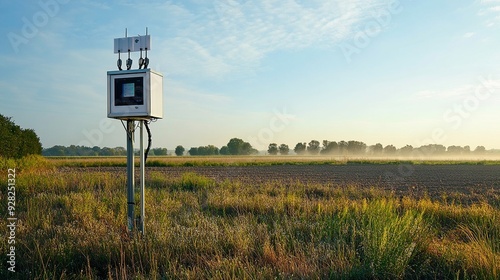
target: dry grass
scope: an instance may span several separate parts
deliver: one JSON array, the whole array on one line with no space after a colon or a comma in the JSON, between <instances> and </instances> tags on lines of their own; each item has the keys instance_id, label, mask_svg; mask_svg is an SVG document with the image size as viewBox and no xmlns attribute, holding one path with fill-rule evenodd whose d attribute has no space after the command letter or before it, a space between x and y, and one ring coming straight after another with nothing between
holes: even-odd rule
<instances>
[{"instance_id":1,"label":"dry grass","mask_svg":"<svg viewBox=\"0 0 500 280\"><path fill-rule=\"evenodd\" d=\"M190 172L175 178L166 178L160 173L152 173L147 183L146 236L130 236L125 228L126 209L125 176L101 172L59 172L42 161L40 170L26 163L17 179L18 218L17 239L18 272L14 275L7 273L4 253L2 259L1 279L76 279L275 279L327 278L338 279L417 279L421 278L498 279L500 266L500 200L492 204L485 203L466 205L408 197L398 198L375 189L341 188L296 183L268 182L256 187L249 187L237 181L217 182ZM6 207L1 207L0 227L6 227ZM7 242L0 242L1 252L7 251ZM1 201L5 201L6 194L2 186Z\"/></svg>"}]
</instances>

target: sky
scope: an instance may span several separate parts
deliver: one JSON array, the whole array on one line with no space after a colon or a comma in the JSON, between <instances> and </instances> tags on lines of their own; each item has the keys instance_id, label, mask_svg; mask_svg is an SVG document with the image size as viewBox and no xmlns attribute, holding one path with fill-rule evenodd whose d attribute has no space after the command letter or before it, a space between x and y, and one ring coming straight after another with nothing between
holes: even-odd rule
<instances>
[{"instance_id":1,"label":"sky","mask_svg":"<svg viewBox=\"0 0 500 280\"><path fill-rule=\"evenodd\" d=\"M292 149L297 142L356 140L371 145L377 143L419 147L428 144L484 146L488 149L500 149L500 0L446 0L440 1L392 0L286 0L146 1L40 0L14 1L0 0L0 36L0 112L22 127L35 129L44 147L78 145L108 147L126 146L126 134L120 120L107 119L107 71L116 70L117 55L113 51L113 39L125 37L125 27L129 36L144 35L146 26L151 37L150 68L163 74L163 102L164 118L152 123L153 147L173 148L180 144L187 148L212 144L221 147L235 136L249 142L257 149L266 150L269 143L288 144ZM132 53L136 69L139 53Z\"/></svg>"}]
</instances>

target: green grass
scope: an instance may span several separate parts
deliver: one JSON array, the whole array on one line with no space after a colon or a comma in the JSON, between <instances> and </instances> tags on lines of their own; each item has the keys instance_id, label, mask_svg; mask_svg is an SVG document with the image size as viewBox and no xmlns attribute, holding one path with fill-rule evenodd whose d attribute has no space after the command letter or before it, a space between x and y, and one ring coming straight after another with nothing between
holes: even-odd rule
<instances>
[{"instance_id":1,"label":"green grass","mask_svg":"<svg viewBox=\"0 0 500 280\"><path fill-rule=\"evenodd\" d=\"M285 279L319 278L344 279L500 279L500 198L495 198L496 203L464 204L408 197L399 198L376 189L361 189L354 185L344 188L319 185L292 184L276 181L250 187L236 181L219 182L193 173L186 173L178 177L167 178L159 172L151 172L146 183L146 236L130 236L126 229L126 176L94 171L59 172L50 166L39 169L25 162L24 168L17 175L17 201L16 214L19 220L16 236L17 274L8 274L6 261L7 241L0 242L1 279ZM0 216L0 228L6 228L6 185L2 183Z\"/></svg>"}]
</instances>

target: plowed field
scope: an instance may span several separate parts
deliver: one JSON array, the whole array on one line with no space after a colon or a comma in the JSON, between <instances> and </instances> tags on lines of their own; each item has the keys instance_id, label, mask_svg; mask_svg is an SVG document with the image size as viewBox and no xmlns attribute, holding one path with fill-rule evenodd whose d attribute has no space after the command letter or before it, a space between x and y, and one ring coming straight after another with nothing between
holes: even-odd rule
<instances>
[{"instance_id":1,"label":"plowed field","mask_svg":"<svg viewBox=\"0 0 500 280\"><path fill-rule=\"evenodd\" d=\"M327 184L333 187L341 187L352 186L362 188L368 188L373 187L393 191L398 195L413 195L419 197L426 195L436 197L451 196L460 199L461 195L471 199L476 194L483 196L487 194L500 194L500 165L423 165L401 164L348 164L346 165L286 165L264 166L235 166L231 167L209 166L186 167L182 166L176 167L148 167L146 171L147 175L153 172L176 177L187 172L193 172L219 181L230 180L237 180L257 187L261 184L276 181L284 183ZM126 167L101 167L99 168L83 168L89 170L121 173L126 174Z\"/></svg>"}]
</instances>

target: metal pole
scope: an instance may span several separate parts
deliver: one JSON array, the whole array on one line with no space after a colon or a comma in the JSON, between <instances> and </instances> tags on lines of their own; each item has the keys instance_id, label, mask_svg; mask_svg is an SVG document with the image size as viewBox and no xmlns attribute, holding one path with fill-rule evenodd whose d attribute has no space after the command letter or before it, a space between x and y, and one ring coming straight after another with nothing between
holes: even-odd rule
<instances>
[{"instance_id":1,"label":"metal pole","mask_svg":"<svg viewBox=\"0 0 500 280\"><path fill-rule=\"evenodd\" d=\"M140 208L140 222L139 229L142 233L144 236L145 232L145 161L143 137L143 131L144 121L140 121Z\"/></svg>"},{"instance_id":2,"label":"metal pole","mask_svg":"<svg viewBox=\"0 0 500 280\"><path fill-rule=\"evenodd\" d=\"M134 195L134 144L133 146L134 138L134 130L135 122L132 120L127 120L127 218L127 223L129 231L133 231L135 226L134 209L135 204Z\"/></svg>"}]
</instances>

